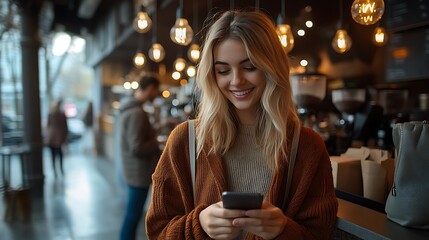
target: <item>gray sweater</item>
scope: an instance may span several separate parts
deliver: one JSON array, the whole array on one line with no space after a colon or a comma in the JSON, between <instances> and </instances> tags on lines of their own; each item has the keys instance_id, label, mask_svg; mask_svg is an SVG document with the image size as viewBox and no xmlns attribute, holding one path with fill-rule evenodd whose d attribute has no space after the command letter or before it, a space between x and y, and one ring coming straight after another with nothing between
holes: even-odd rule
<instances>
[{"instance_id":1,"label":"gray sweater","mask_svg":"<svg viewBox=\"0 0 429 240\"><path fill-rule=\"evenodd\" d=\"M255 192L264 194L266 196L271 182L272 174L272 170L270 170L262 151L262 147L257 144L255 133L256 126L241 125L233 145L223 157L223 160L226 167L228 186L228 191L247 192Z\"/></svg>"},{"instance_id":2,"label":"gray sweater","mask_svg":"<svg viewBox=\"0 0 429 240\"><path fill-rule=\"evenodd\" d=\"M120 125L121 153L125 180L130 186L139 187L148 187L151 182L151 176L156 166L160 153L157 140L156 139L156 133L150 123L147 115L144 111L141 103L132 98L121 104L120 115Z\"/></svg>"}]
</instances>

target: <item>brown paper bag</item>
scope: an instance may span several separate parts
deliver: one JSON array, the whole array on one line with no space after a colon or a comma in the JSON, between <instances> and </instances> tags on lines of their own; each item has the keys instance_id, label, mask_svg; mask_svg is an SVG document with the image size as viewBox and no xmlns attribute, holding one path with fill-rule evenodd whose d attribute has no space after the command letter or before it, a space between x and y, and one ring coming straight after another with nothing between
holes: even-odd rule
<instances>
[{"instance_id":1,"label":"brown paper bag","mask_svg":"<svg viewBox=\"0 0 429 240\"><path fill-rule=\"evenodd\" d=\"M393 183L394 165L394 161L386 150L374 149L370 149L370 154L368 159L361 160L362 177L363 185L363 195L364 197L384 204L386 201L388 193L390 190Z\"/></svg>"},{"instance_id":2,"label":"brown paper bag","mask_svg":"<svg viewBox=\"0 0 429 240\"><path fill-rule=\"evenodd\" d=\"M334 188L351 193L360 196L364 195L363 194L361 164L361 159L356 157L340 156L330 156L331 164L333 173L334 183Z\"/></svg>"}]
</instances>

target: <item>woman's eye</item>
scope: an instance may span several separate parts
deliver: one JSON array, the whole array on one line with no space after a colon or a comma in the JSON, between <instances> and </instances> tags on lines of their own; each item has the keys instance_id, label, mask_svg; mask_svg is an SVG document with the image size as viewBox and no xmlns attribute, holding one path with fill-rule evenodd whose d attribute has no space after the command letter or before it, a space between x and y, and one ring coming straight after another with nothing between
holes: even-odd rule
<instances>
[{"instance_id":1,"label":"woman's eye","mask_svg":"<svg viewBox=\"0 0 429 240\"><path fill-rule=\"evenodd\" d=\"M227 74L229 71L230 70L226 70L221 69L217 70L217 73L223 75Z\"/></svg>"},{"instance_id":2,"label":"woman's eye","mask_svg":"<svg viewBox=\"0 0 429 240\"><path fill-rule=\"evenodd\" d=\"M248 66L250 67L244 67L244 70L248 71L252 71L256 70L256 67L252 66Z\"/></svg>"}]
</instances>

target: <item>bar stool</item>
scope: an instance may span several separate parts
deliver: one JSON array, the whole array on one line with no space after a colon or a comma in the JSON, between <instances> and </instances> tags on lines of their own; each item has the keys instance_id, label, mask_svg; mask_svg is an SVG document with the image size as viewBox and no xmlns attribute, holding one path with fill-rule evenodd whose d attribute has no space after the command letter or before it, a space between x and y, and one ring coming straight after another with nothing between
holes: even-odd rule
<instances>
[{"instance_id":1,"label":"bar stool","mask_svg":"<svg viewBox=\"0 0 429 240\"><path fill-rule=\"evenodd\" d=\"M3 186L6 190L9 186L10 188L11 166L12 156L17 156L20 158L22 185L24 187L28 185L27 181L25 179L25 172L29 169L29 165L26 160L26 157L30 154L31 150L29 144L19 144L21 145L0 146L0 153L2 157L2 174Z\"/></svg>"},{"instance_id":2,"label":"bar stool","mask_svg":"<svg viewBox=\"0 0 429 240\"><path fill-rule=\"evenodd\" d=\"M18 217L22 217L24 221L29 221L31 218L31 190L28 183L25 178L25 174L30 166L27 158L31 151L31 147L27 144L20 144L22 145L1 146L0 151L2 163L2 186L0 187L1 191L4 191L4 196L6 205L5 220L8 221L13 221ZM12 188L10 184L11 172L11 163L13 156L18 156L20 160L21 170L22 183L20 187L16 188Z\"/></svg>"}]
</instances>

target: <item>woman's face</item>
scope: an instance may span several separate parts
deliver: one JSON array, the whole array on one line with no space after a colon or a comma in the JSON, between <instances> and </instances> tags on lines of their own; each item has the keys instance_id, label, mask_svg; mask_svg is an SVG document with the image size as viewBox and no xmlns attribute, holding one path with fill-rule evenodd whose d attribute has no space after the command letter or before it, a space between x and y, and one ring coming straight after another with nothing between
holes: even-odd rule
<instances>
[{"instance_id":1,"label":"woman's face","mask_svg":"<svg viewBox=\"0 0 429 240\"><path fill-rule=\"evenodd\" d=\"M247 55L245 47L241 41L232 39L227 39L224 41L220 42L214 50L214 65L217 84L223 94L234 106L241 123L253 124L256 120L256 112L260 104L261 98L265 88L266 83L266 79L263 71L255 67L250 61Z\"/></svg>"}]
</instances>

